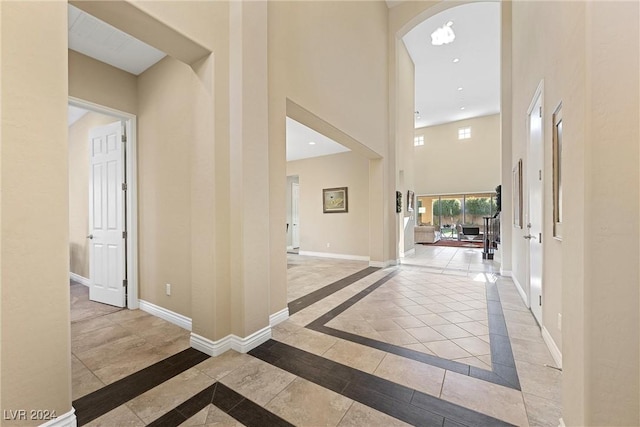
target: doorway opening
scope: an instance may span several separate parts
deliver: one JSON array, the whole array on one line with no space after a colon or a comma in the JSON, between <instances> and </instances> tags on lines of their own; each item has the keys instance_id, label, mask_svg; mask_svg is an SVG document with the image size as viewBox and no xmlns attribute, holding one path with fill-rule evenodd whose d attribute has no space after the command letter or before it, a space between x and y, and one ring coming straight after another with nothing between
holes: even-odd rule
<instances>
[{"instance_id":1,"label":"doorway opening","mask_svg":"<svg viewBox=\"0 0 640 427\"><path fill-rule=\"evenodd\" d=\"M299 175L294 175L292 176L287 176L287 253L294 254L299 254L300 246L300 192Z\"/></svg>"},{"instance_id":2,"label":"doorway opening","mask_svg":"<svg viewBox=\"0 0 640 427\"><path fill-rule=\"evenodd\" d=\"M70 241L70 277L73 282L87 287L90 301L116 307L138 308L137 259L137 205L135 116L131 114L70 97L69 102L70 115L69 126L69 160L70 190L69 205ZM92 314L81 310L76 315L86 317ZM79 296L85 293L82 289L75 288ZM111 310L106 307L97 311Z\"/></svg>"}]
</instances>

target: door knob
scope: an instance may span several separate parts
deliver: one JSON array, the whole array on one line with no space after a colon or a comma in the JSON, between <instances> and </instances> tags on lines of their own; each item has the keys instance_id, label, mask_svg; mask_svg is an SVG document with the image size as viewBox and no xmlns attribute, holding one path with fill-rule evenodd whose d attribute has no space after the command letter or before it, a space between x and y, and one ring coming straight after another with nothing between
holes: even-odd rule
<instances>
[{"instance_id":1,"label":"door knob","mask_svg":"<svg viewBox=\"0 0 640 427\"><path fill-rule=\"evenodd\" d=\"M523 236L524 239L528 239L528 240L532 239L536 239L537 241L537 237L533 235L530 234L528 235Z\"/></svg>"},{"instance_id":2,"label":"door knob","mask_svg":"<svg viewBox=\"0 0 640 427\"><path fill-rule=\"evenodd\" d=\"M86 237L89 239L93 239L94 238L93 234L90 234Z\"/></svg>"}]
</instances>

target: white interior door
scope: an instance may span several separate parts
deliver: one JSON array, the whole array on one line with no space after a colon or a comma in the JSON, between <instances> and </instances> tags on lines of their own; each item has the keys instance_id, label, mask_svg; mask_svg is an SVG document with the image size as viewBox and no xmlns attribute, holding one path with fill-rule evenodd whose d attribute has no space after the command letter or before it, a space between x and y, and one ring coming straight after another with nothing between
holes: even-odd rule
<instances>
[{"instance_id":1,"label":"white interior door","mask_svg":"<svg viewBox=\"0 0 640 427\"><path fill-rule=\"evenodd\" d=\"M90 248L90 300L124 308L126 291L124 284L125 274L125 248L123 212L124 195L122 190L123 176L123 158L122 125L120 121L111 124L91 129L89 138L90 152L89 236Z\"/></svg>"},{"instance_id":2,"label":"white interior door","mask_svg":"<svg viewBox=\"0 0 640 427\"><path fill-rule=\"evenodd\" d=\"M300 240L299 217L299 183L292 183L292 245L294 249L300 247Z\"/></svg>"},{"instance_id":3,"label":"white interior door","mask_svg":"<svg viewBox=\"0 0 640 427\"><path fill-rule=\"evenodd\" d=\"M529 137L527 161L528 204L527 221L527 235L523 236L529 241L529 273L530 305L531 309L540 326L542 323L542 265L543 261L542 240L543 208L543 167L542 94L538 91L533 101L529 116Z\"/></svg>"}]
</instances>

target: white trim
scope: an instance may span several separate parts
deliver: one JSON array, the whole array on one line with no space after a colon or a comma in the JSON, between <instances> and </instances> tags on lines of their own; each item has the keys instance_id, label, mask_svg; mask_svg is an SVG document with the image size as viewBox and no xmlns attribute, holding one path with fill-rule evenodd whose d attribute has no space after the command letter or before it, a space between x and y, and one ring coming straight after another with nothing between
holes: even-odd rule
<instances>
[{"instance_id":1,"label":"white trim","mask_svg":"<svg viewBox=\"0 0 640 427\"><path fill-rule=\"evenodd\" d=\"M286 320L289 318L289 311L288 307L287 307L283 309L271 315L270 314L269 320L270 326L273 327Z\"/></svg>"},{"instance_id":2,"label":"white trim","mask_svg":"<svg viewBox=\"0 0 640 427\"><path fill-rule=\"evenodd\" d=\"M563 418L560 418L559 421L559 427L566 427L566 423L565 425Z\"/></svg>"},{"instance_id":3,"label":"white trim","mask_svg":"<svg viewBox=\"0 0 640 427\"><path fill-rule=\"evenodd\" d=\"M190 343L191 347L213 357L219 356L232 348L231 343L231 337L230 335L220 340L214 342L206 338L191 332Z\"/></svg>"},{"instance_id":4,"label":"white trim","mask_svg":"<svg viewBox=\"0 0 640 427\"><path fill-rule=\"evenodd\" d=\"M192 332L190 341L191 347L211 356L215 357L220 355L229 350L234 350L241 353L246 353L265 342L271 338L271 326L266 327L244 338L231 334L219 340L214 341L196 334Z\"/></svg>"},{"instance_id":5,"label":"white trim","mask_svg":"<svg viewBox=\"0 0 640 427\"><path fill-rule=\"evenodd\" d=\"M292 251L294 249L293 245L288 245L287 247L287 251Z\"/></svg>"},{"instance_id":6,"label":"white trim","mask_svg":"<svg viewBox=\"0 0 640 427\"><path fill-rule=\"evenodd\" d=\"M72 406L71 410L64 414L43 424L39 425L42 427L77 427L77 420L75 414L75 410Z\"/></svg>"},{"instance_id":7,"label":"white trim","mask_svg":"<svg viewBox=\"0 0 640 427\"><path fill-rule=\"evenodd\" d=\"M541 330L543 339L549 350L558 368L562 368L562 354L546 327L542 326Z\"/></svg>"},{"instance_id":8,"label":"white trim","mask_svg":"<svg viewBox=\"0 0 640 427\"><path fill-rule=\"evenodd\" d=\"M71 272L69 274L70 279L75 281L85 286L89 287L90 285L90 279L84 277L78 274Z\"/></svg>"},{"instance_id":9,"label":"white trim","mask_svg":"<svg viewBox=\"0 0 640 427\"><path fill-rule=\"evenodd\" d=\"M400 264L400 260L396 260L378 261L370 261L369 264L370 267L386 268L392 266L398 265Z\"/></svg>"},{"instance_id":10,"label":"white trim","mask_svg":"<svg viewBox=\"0 0 640 427\"><path fill-rule=\"evenodd\" d=\"M341 254L321 252L303 251L299 251L299 255L305 256L309 256L327 258L343 259L347 260L364 261L369 261L371 257L367 256L351 255L345 254Z\"/></svg>"},{"instance_id":11,"label":"white trim","mask_svg":"<svg viewBox=\"0 0 640 427\"><path fill-rule=\"evenodd\" d=\"M138 182L137 159L137 117L133 115L127 123L128 146L126 167L127 171L127 219L128 229L127 234L132 237L128 241L129 245L127 253L128 279L128 309L136 309L139 307L138 290L138 213L138 203L137 186Z\"/></svg>"},{"instance_id":12,"label":"white trim","mask_svg":"<svg viewBox=\"0 0 640 427\"><path fill-rule=\"evenodd\" d=\"M516 288L527 308L530 308L529 298L527 296L516 276L515 274L511 274L511 278L515 284Z\"/></svg>"},{"instance_id":13,"label":"white trim","mask_svg":"<svg viewBox=\"0 0 640 427\"><path fill-rule=\"evenodd\" d=\"M143 311L167 321L175 325L187 330L192 331L192 319L185 316L177 313L144 300L139 300L139 308Z\"/></svg>"},{"instance_id":14,"label":"white trim","mask_svg":"<svg viewBox=\"0 0 640 427\"><path fill-rule=\"evenodd\" d=\"M513 275L512 271L508 270L503 270L501 267L500 274L501 276L506 277L512 277Z\"/></svg>"},{"instance_id":15,"label":"white trim","mask_svg":"<svg viewBox=\"0 0 640 427\"><path fill-rule=\"evenodd\" d=\"M117 117L126 122L127 142L126 148L127 152L125 168L127 179L127 215L126 219L128 236L127 265L128 295L127 300L127 307L130 309L139 309L138 292L138 246L137 181L137 117L133 114L101 105L75 97L69 96L68 100L68 104L85 109Z\"/></svg>"}]
</instances>

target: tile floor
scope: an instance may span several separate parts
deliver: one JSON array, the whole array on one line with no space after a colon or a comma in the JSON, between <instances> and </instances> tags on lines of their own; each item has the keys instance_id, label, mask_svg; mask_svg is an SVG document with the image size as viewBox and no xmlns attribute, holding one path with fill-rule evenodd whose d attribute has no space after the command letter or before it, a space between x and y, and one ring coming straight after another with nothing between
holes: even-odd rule
<instances>
[{"instance_id":1,"label":"tile floor","mask_svg":"<svg viewBox=\"0 0 640 427\"><path fill-rule=\"evenodd\" d=\"M230 351L214 359L189 348L189 332L140 311L98 312L72 323L73 394L80 425L107 426L179 425L192 426L226 425L369 426L419 425L489 425L556 426L561 415L561 372L548 366L554 365L536 324L510 279L498 276L499 264L482 262L481 251L464 248L424 247L419 244L415 255L404 259L401 266L385 269L370 269L364 276L310 302L273 329L273 339L246 354ZM365 263L288 255L290 302L312 293L368 267ZM512 372L519 384L487 380L500 371ZM102 410L96 409L101 398L112 402ZM72 301L72 305L87 310L88 302ZM496 319L502 319L503 330L495 326ZM502 357L508 352L513 368Z\"/></svg>"}]
</instances>

